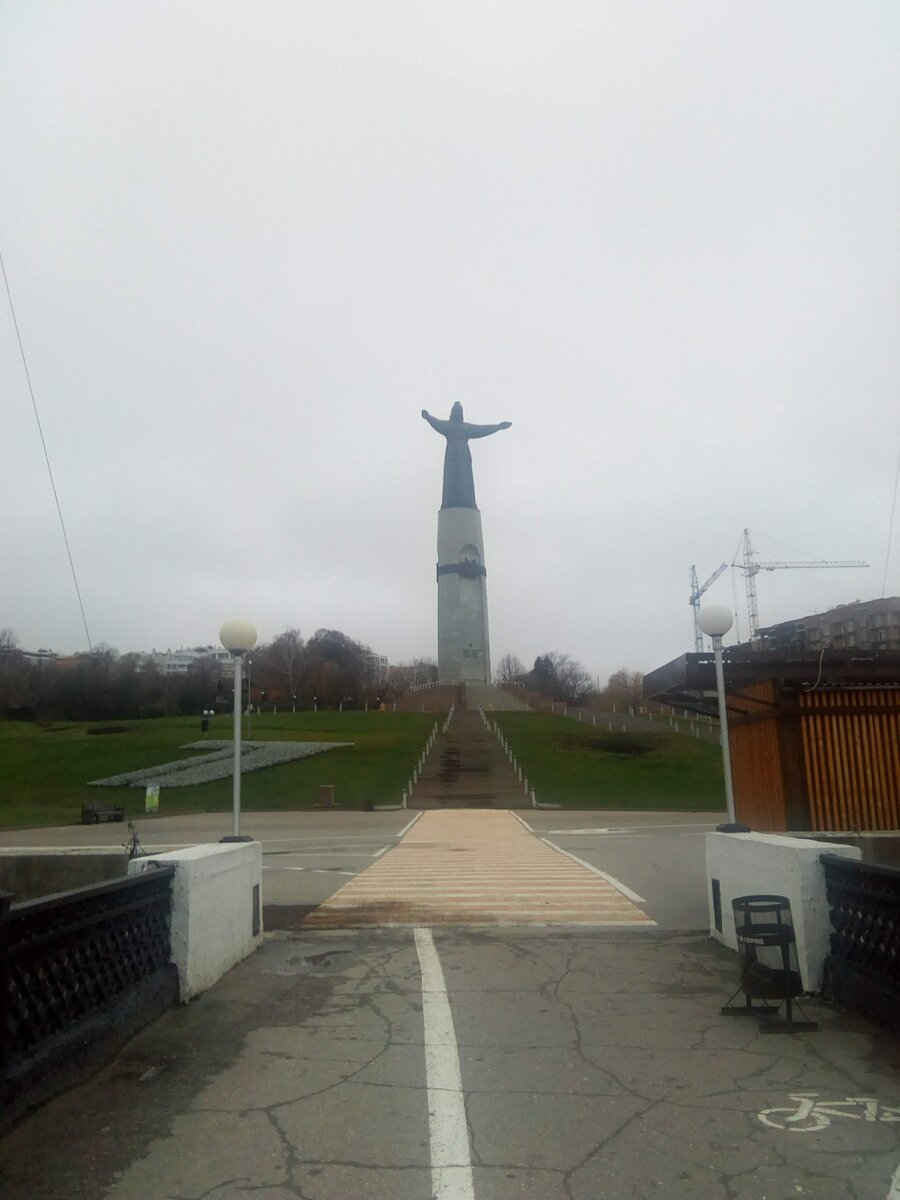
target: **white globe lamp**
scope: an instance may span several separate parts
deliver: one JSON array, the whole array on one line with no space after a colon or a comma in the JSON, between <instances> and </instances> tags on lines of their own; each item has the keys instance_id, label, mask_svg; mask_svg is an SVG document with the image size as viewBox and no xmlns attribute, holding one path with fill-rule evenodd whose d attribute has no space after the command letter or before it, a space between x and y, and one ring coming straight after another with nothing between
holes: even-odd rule
<instances>
[{"instance_id":1,"label":"white globe lamp","mask_svg":"<svg viewBox=\"0 0 900 1200\"><path fill-rule=\"evenodd\" d=\"M731 610L721 604L701 607L698 616L700 630L712 639L713 645L720 726L720 733L728 817L728 823L717 827L724 832L749 832L748 827L736 822L730 754L722 647L722 638L733 626L733 615Z\"/></svg>"}]
</instances>

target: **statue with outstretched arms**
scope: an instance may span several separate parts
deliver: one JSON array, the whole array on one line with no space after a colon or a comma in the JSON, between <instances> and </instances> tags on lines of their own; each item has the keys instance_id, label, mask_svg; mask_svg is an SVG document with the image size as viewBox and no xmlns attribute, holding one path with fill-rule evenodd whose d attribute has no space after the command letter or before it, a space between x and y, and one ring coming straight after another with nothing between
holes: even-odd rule
<instances>
[{"instance_id":1,"label":"statue with outstretched arms","mask_svg":"<svg viewBox=\"0 0 900 1200\"><path fill-rule=\"evenodd\" d=\"M444 436L446 440L443 481L442 508L476 508L471 456L468 446L469 439L485 437L511 426L511 422L507 421L491 425L476 425L464 421L462 404L455 402L448 420L437 419L423 409L421 415L436 431Z\"/></svg>"}]
</instances>

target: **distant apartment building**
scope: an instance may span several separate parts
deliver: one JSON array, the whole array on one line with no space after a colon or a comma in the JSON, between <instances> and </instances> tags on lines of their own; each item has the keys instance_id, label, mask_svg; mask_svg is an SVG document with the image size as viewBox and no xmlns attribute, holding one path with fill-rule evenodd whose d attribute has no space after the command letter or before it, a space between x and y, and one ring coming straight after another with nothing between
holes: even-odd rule
<instances>
[{"instance_id":1,"label":"distant apartment building","mask_svg":"<svg viewBox=\"0 0 900 1200\"><path fill-rule=\"evenodd\" d=\"M232 655L223 648L209 645L190 648L181 648L175 651L169 650L165 652L152 651L145 658L153 663L161 673L167 676L184 676L197 666L214 666L221 675L232 675L234 667Z\"/></svg>"},{"instance_id":2,"label":"distant apartment building","mask_svg":"<svg viewBox=\"0 0 900 1200\"><path fill-rule=\"evenodd\" d=\"M372 684L377 684L383 682L387 679L389 666L388 657L369 651L362 656L366 667L368 682Z\"/></svg>"},{"instance_id":3,"label":"distant apartment building","mask_svg":"<svg viewBox=\"0 0 900 1200\"><path fill-rule=\"evenodd\" d=\"M758 640L753 643L758 650L818 652L823 649L900 650L900 596L867 601L860 601L836 607L825 612L781 623L759 630Z\"/></svg>"},{"instance_id":4,"label":"distant apartment building","mask_svg":"<svg viewBox=\"0 0 900 1200\"><path fill-rule=\"evenodd\" d=\"M43 666L56 663L59 657L58 652L43 648L35 650L19 650L18 652L24 660L34 665Z\"/></svg>"}]
</instances>

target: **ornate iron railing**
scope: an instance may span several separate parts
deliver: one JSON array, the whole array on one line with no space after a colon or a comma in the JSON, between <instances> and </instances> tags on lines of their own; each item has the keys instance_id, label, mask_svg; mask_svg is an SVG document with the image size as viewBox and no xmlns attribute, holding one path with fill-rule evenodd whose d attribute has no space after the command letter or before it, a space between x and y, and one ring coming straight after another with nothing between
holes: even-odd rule
<instances>
[{"instance_id":1,"label":"ornate iron railing","mask_svg":"<svg viewBox=\"0 0 900 1200\"><path fill-rule=\"evenodd\" d=\"M879 1023L894 1028L900 1028L900 868L871 864L824 853L821 858L825 871L827 896L832 927L830 950L825 962L823 991L827 997L863 1013Z\"/></svg>"},{"instance_id":2,"label":"ornate iron railing","mask_svg":"<svg viewBox=\"0 0 900 1200\"><path fill-rule=\"evenodd\" d=\"M169 926L173 867L165 866L136 876L10 905L8 896L0 897L0 1064L18 1059L115 998L132 985L162 969L170 960Z\"/></svg>"}]
</instances>

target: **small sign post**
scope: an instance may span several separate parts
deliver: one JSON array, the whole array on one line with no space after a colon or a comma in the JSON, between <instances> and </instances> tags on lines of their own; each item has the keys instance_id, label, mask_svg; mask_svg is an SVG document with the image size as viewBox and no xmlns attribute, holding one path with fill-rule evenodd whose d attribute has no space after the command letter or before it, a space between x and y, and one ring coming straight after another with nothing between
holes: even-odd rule
<instances>
[{"instance_id":1,"label":"small sign post","mask_svg":"<svg viewBox=\"0 0 900 1200\"><path fill-rule=\"evenodd\" d=\"M157 783L146 786L145 803L145 811L147 814L158 813L159 807L159 801L160 785Z\"/></svg>"}]
</instances>

